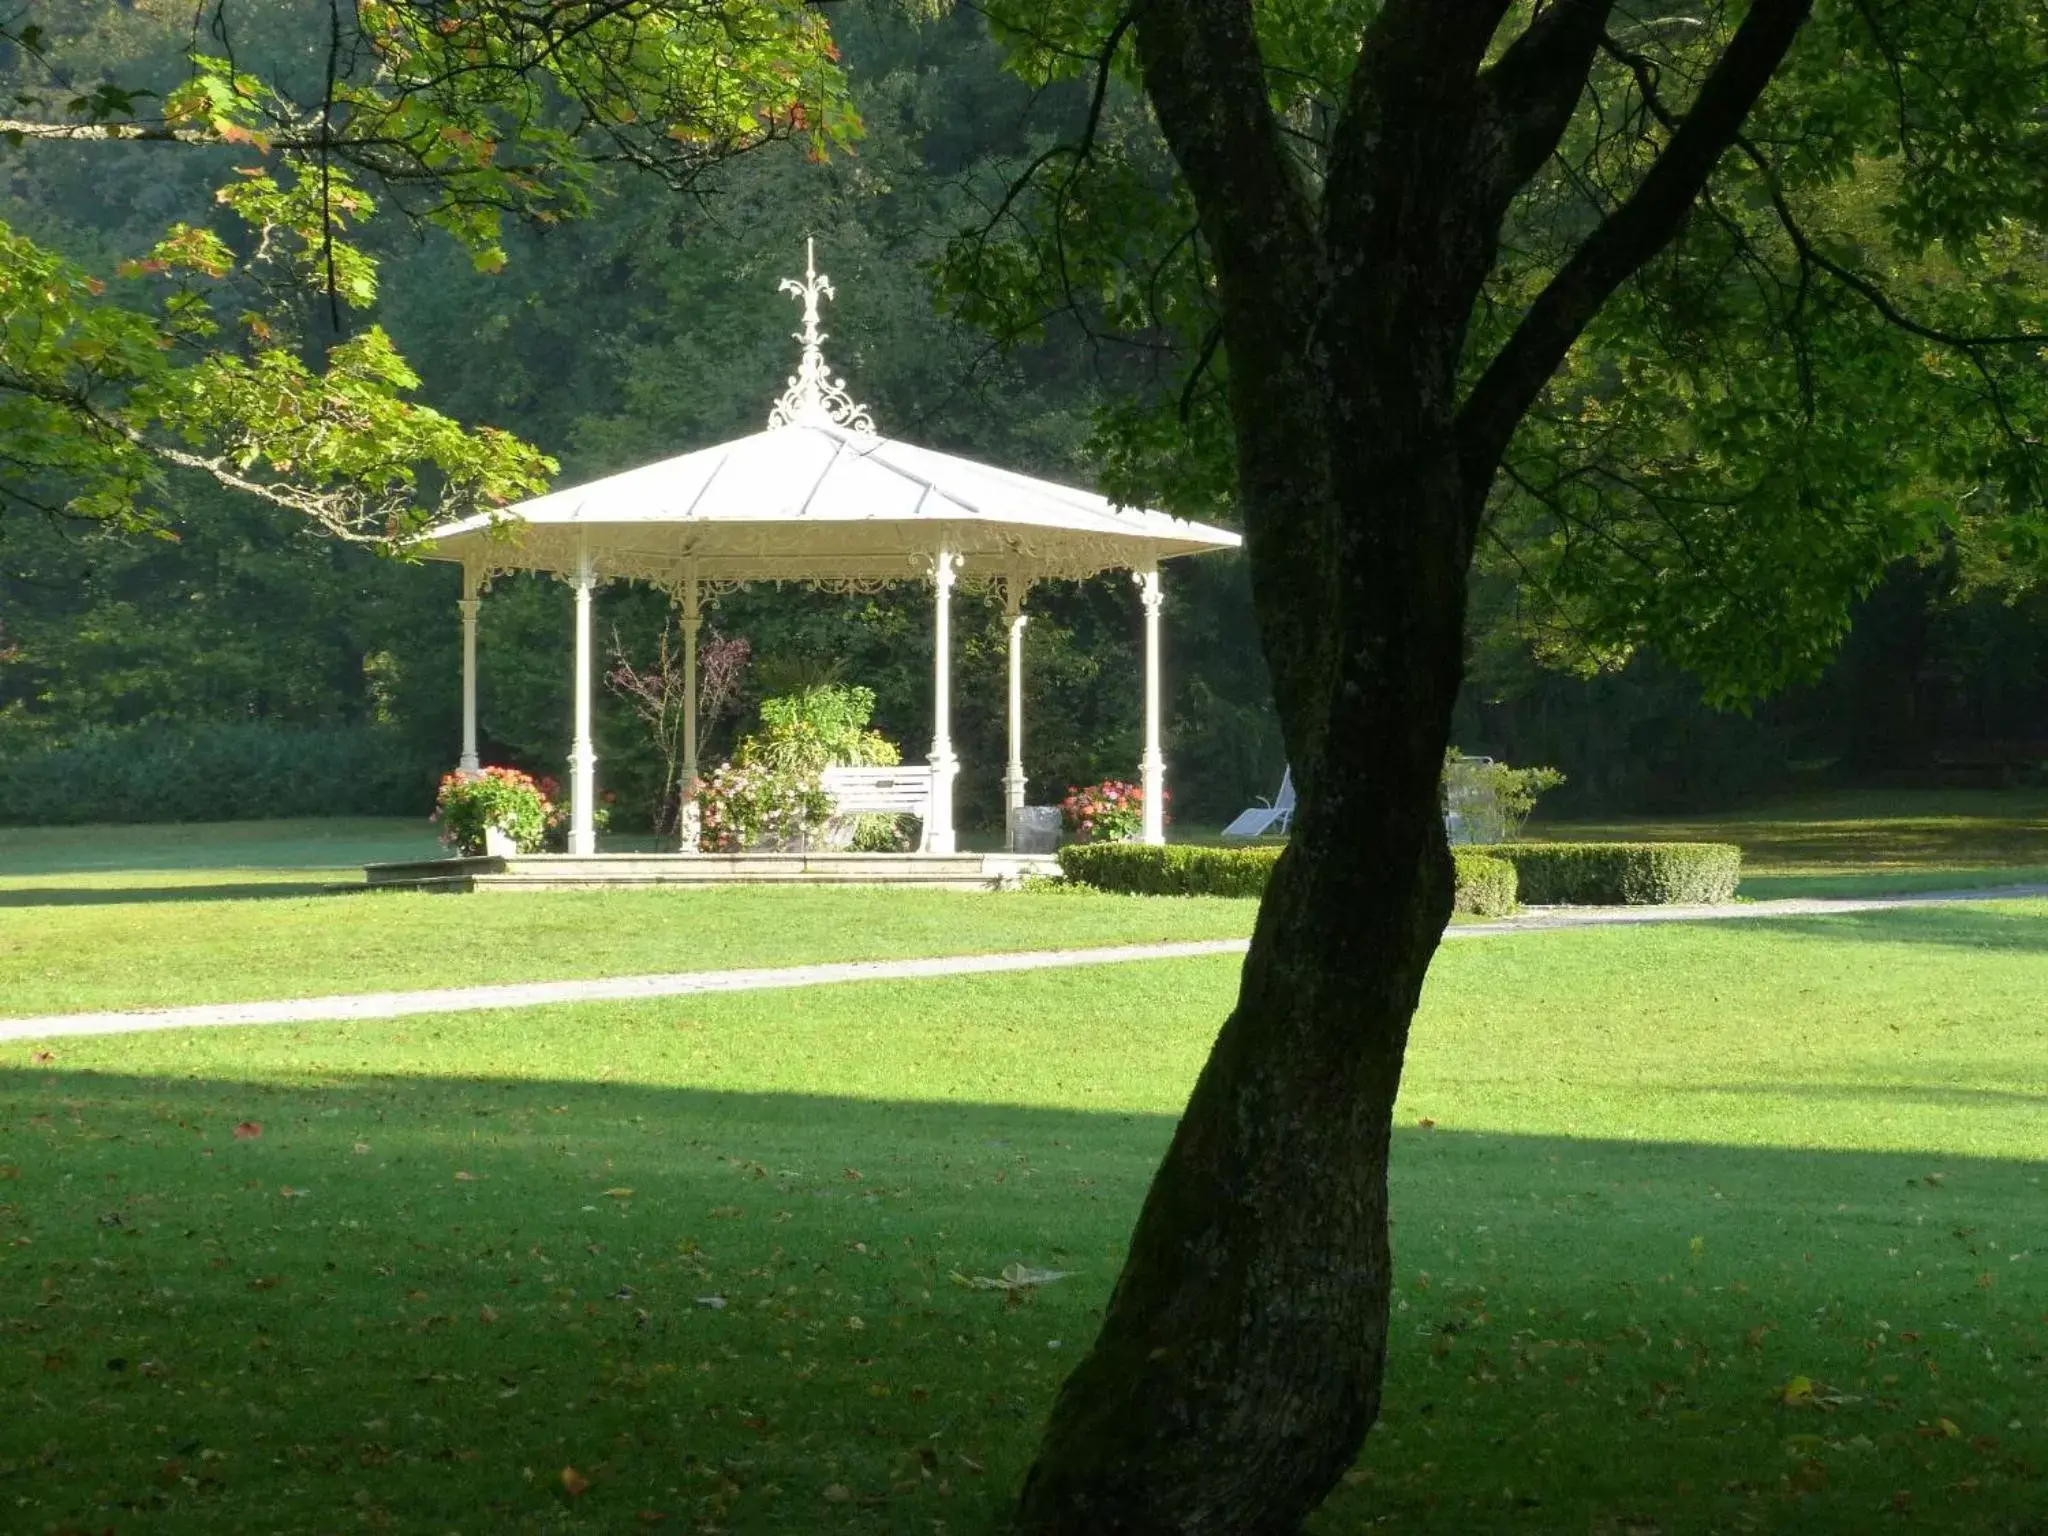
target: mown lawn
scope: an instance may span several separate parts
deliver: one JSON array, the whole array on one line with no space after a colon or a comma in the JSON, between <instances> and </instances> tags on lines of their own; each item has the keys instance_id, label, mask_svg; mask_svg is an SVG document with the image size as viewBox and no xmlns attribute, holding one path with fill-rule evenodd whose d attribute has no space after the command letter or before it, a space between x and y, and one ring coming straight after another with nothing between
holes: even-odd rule
<instances>
[{"instance_id":1,"label":"mown lawn","mask_svg":"<svg viewBox=\"0 0 2048 1536\"><path fill-rule=\"evenodd\" d=\"M264 871L296 870L332 879L360 882L363 863L434 857L444 853L429 822L415 818L338 817L215 823L108 825L72 827L0 827L0 874L9 885L41 883L39 877L145 872L213 879L230 870L261 880Z\"/></svg>"},{"instance_id":2,"label":"mown lawn","mask_svg":"<svg viewBox=\"0 0 2048 1536\"><path fill-rule=\"evenodd\" d=\"M447 895L359 890L340 894L282 879L265 883L222 880L179 887L60 883L0 889L0 1017L473 984L1234 937L1250 933L1254 904L1217 898L1171 900L1090 893L962 892L911 889L730 887L719 889Z\"/></svg>"},{"instance_id":3,"label":"mown lawn","mask_svg":"<svg viewBox=\"0 0 2048 1536\"><path fill-rule=\"evenodd\" d=\"M1596 821L1533 821L1526 832L1534 840L1702 840L1735 842L1743 849L1744 865L1740 894L1746 898L1833 897L2048 884L2048 790L1929 792L1846 792L1771 802L1738 812L1710 816Z\"/></svg>"},{"instance_id":4,"label":"mown lawn","mask_svg":"<svg viewBox=\"0 0 2048 1536\"><path fill-rule=\"evenodd\" d=\"M837 890L573 892L451 897L360 890L361 862L432 854L435 844L417 821L343 819L165 827L0 829L0 1016L494 982L1246 935L1254 913L1244 902ZM1836 895L2048 883L2048 793L2016 792L1829 797L1732 817L1650 822L1535 824L1531 837L1722 838L1744 846L1743 896Z\"/></svg>"},{"instance_id":5,"label":"mown lawn","mask_svg":"<svg viewBox=\"0 0 2048 1536\"><path fill-rule=\"evenodd\" d=\"M1147 1177L1231 992L1232 963L1201 962L343 1025L64 1040L0 1053L0 1525L25 1531L966 1532L993 1529L1022 1472L1053 1385L1091 1333ZM1396 1143L1397 1306L1387 1415L1316 1531L2036 1531L2048 1497L2048 903L1785 922L1516 935L1446 949L1416 1029ZM1073 1272L1015 1300L950 1279L995 1276L1011 1261Z\"/></svg>"}]
</instances>

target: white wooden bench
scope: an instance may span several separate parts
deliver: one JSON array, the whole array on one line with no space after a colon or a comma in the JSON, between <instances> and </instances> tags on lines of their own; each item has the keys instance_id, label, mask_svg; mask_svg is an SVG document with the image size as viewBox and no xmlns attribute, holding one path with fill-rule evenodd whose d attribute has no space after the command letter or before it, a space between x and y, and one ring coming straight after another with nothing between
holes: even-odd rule
<instances>
[{"instance_id":1,"label":"white wooden bench","mask_svg":"<svg viewBox=\"0 0 2048 1536\"><path fill-rule=\"evenodd\" d=\"M882 767L829 767L822 771L821 785L834 802L833 816L842 817L864 814L913 814L920 819L918 852L926 852L932 817L935 776L930 766L897 765Z\"/></svg>"}]
</instances>

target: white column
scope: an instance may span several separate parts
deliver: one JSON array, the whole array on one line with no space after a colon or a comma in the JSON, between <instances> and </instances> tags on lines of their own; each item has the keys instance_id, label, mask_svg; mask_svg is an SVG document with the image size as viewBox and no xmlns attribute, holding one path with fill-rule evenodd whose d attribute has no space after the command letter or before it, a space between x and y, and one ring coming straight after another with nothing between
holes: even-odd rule
<instances>
[{"instance_id":1,"label":"white column","mask_svg":"<svg viewBox=\"0 0 2048 1536\"><path fill-rule=\"evenodd\" d=\"M1154 846L1164 844L1165 764L1161 749L1160 694L1160 617L1163 598L1157 567L1135 573L1145 617L1144 740L1141 770L1143 801L1141 841Z\"/></svg>"},{"instance_id":2,"label":"white column","mask_svg":"<svg viewBox=\"0 0 2048 1536\"><path fill-rule=\"evenodd\" d=\"M701 623L701 587L693 566L685 578L681 626L684 656L683 753L681 784L683 799L678 828L680 849L685 852L699 851L699 818L694 798L699 775L697 730L698 689L697 652Z\"/></svg>"},{"instance_id":3,"label":"white column","mask_svg":"<svg viewBox=\"0 0 2048 1536\"><path fill-rule=\"evenodd\" d=\"M934 734L929 760L935 776L932 819L925 836L925 851L944 855L956 852L956 837L953 822L952 793L959 766L950 739L950 598L958 576L959 556L942 547L933 564L935 592L934 684Z\"/></svg>"},{"instance_id":4,"label":"white column","mask_svg":"<svg viewBox=\"0 0 2048 1536\"><path fill-rule=\"evenodd\" d=\"M575 856L595 853L594 810L595 792L594 771L596 760L592 738L592 601L595 582L594 568L587 548L579 548L577 568L572 583L575 601L575 653L574 730L570 762L570 823L567 852Z\"/></svg>"},{"instance_id":5,"label":"white column","mask_svg":"<svg viewBox=\"0 0 2048 1536\"><path fill-rule=\"evenodd\" d=\"M1026 583L1015 577L1005 579L1005 608L1008 636L1008 757L1003 782L1004 790L1006 847L1015 851L1019 814L1025 803L1026 782L1022 758L1023 722L1023 638L1027 619L1021 610Z\"/></svg>"},{"instance_id":6,"label":"white column","mask_svg":"<svg viewBox=\"0 0 2048 1536\"><path fill-rule=\"evenodd\" d=\"M477 691L477 647L480 604L478 575L473 569L464 566L463 596L458 603L462 634L462 744L459 769L471 772L479 770Z\"/></svg>"}]
</instances>

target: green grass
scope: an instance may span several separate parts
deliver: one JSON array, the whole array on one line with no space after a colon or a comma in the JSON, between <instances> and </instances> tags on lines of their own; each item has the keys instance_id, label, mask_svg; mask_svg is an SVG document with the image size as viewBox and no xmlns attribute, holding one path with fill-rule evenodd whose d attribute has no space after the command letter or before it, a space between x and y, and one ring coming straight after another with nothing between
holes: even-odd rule
<instances>
[{"instance_id":1,"label":"green grass","mask_svg":"<svg viewBox=\"0 0 2048 1536\"><path fill-rule=\"evenodd\" d=\"M182 1032L9 1046L0 1066L0 1489L10 1530L613 1532L639 1528L757 1532L990 1530L1015 1490L1053 1386L1093 1330L1137 1202L1233 987L1232 963L1200 962L304 1028ZM2048 903L1785 922L1530 934L1446 947L1417 1023L1395 1139L1398 1284L1387 1414L1316 1531L2036 1531L2048 1488L2048 1239L2040 1225L2048 1142ZM1074 1274L1017 1302L949 1283L1017 1260Z\"/></svg>"},{"instance_id":2,"label":"green grass","mask_svg":"<svg viewBox=\"0 0 2048 1536\"><path fill-rule=\"evenodd\" d=\"M592 891L461 897L363 889L355 861L432 854L415 823L358 819L162 827L0 830L0 1016L489 983L1227 937L1250 933L1251 904L1217 899L1172 902L1095 895L841 888Z\"/></svg>"},{"instance_id":3,"label":"green grass","mask_svg":"<svg viewBox=\"0 0 2048 1536\"><path fill-rule=\"evenodd\" d=\"M1731 813L1697 817L1587 821L1533 821L1526 831L1530 840L1703 840L1736 842L1745 855L1741 895L1750 898L1856 896L2048 883L2048 790L1930 792L1847 792L1772 802Z\"/></svg>"},{"instance_id":4,"label":"green grass","mask_svg":"<svg viewBox=\"0 0 2048 1536\"><path fill-rule=\"evenodd\" d=\"M180 871L210 877L222 871L309 870L360 882L363 863L434 857L444 852L430 824L421 819L379 818L334 818L186 824L36 828L0 827L0 877L13 885L19 877L76 875L89 872Z\"/></svg>"},{"instance_id":5,"label":"green grass","mask_svg":"<svg viewBox=\"0 0 2048 1536\"><path fill-rule=\"evenodd\" d=\"M847 890L730 889L713 892L575 892L458 898L359 890L361 861L431 854L436 847L418 822L363 819L130 828L0 829L0 1012L10 1015L521 980L1243 935L1253 919L1247 903ZM1865 894L2048 882L2048 793L1837 796L1728 817L1686 821L1537 824L1531 835L1606 838L1723 838L1745 848L1745 897Z\"/></svg>"},{"instance_id":6,"label":"green grass","mask_svg":"<svg viewBox=\"0 0 2048 1536\"><path fill-rule=\"evenodd\" d=\"M442 986L1228 937L1250 933L1253 904L1218 898L1165 901L1133 896L902 889L742 887L450 896L407 892L304 893L298 886L237 883L223 886L124 887L68 885L0 890L0 1012L10 1016Z\"/></svg>"}]
</instances>

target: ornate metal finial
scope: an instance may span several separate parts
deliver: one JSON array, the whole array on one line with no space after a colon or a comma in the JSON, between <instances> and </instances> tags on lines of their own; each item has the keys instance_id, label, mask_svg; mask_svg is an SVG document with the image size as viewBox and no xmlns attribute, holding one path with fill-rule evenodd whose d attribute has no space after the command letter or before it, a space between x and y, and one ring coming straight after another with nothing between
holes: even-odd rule
<instances>
[{"instance_id":1,"label":"ornate metal finial","mask_svg":"<svg viewBox=\"0 0 2048 1536\"><path fill-rule=\"evenodd\" d=\"M794 335L803 347L798 373L787 380L787 387L772 408L768 423L770 429L791 425L838 425L865 435L874 435L877 430L867 408L852 401L844 380L831 378L820 348L827 335L820 328L819 297L837 299L829 278L815 270L814 240L807 240L807 270L804 282L784 278L778 289L804 301L804 328Z\"/></svg>"}]
</instances>

